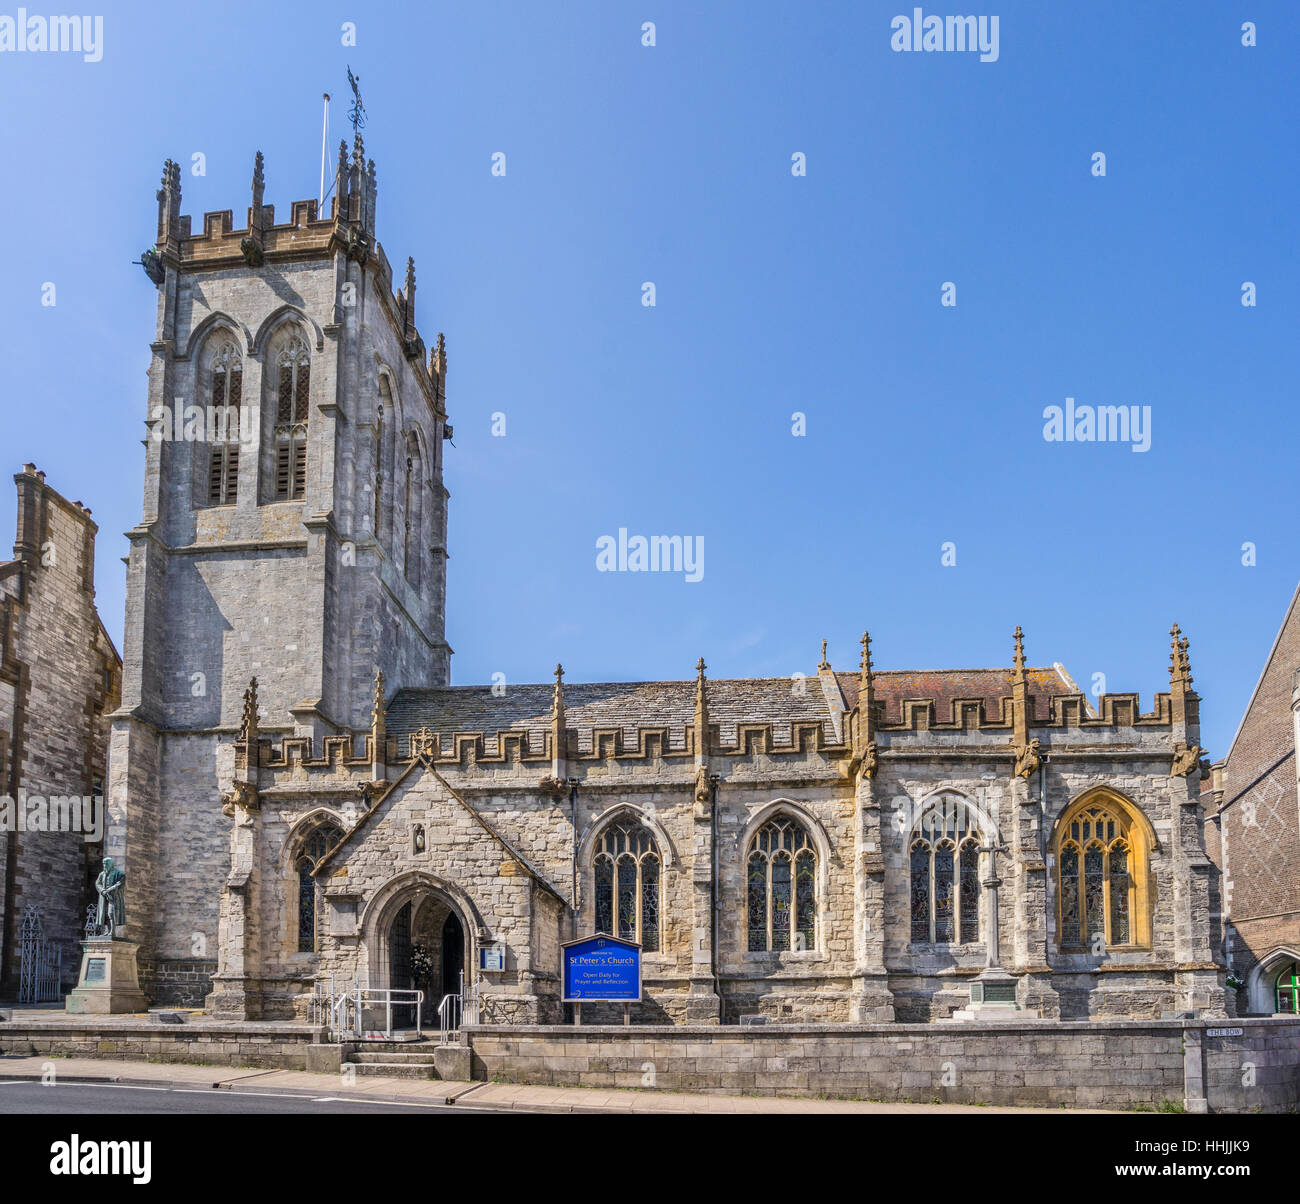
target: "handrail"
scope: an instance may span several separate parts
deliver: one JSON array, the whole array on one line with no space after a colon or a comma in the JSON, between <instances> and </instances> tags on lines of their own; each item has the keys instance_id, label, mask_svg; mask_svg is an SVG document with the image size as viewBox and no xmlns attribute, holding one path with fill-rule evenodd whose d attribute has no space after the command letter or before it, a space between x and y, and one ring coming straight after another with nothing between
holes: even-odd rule
<instances>
[{"instance_id":1,"label":"handrail","mask_svg":"<svg viewBox=\"0 0 1300 1204\"><path fill-rule=\"evenodd\" d=\"M422 1036L422 1007L426 993L416 989L366 988L355 986L338 994L321 992L317 996L315 1006L326 1012L328 1018L325 1022L333 1037L340 1038L349 1031L355 1038L364 1038L364 1014L367 1006L383 1006L385 1015L384 1036L391 1039L393 1035L393 1008L411 1007L415 1008L414 1025L416 1036Z\"/></svg>"}]
</instances>

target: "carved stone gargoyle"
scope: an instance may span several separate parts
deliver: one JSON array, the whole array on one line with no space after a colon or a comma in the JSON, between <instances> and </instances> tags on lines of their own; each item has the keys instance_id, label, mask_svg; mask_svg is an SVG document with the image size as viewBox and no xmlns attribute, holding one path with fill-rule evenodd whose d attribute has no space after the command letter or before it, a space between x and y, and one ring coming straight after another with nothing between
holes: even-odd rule
<instances>
[{"instance_id":1,"label":"carved stone gargoyle","mask_svg":"<svg viewBox=\"0 0 1300 1204\"><path fill-rule=\"evenodd\" d=\"M1201 759L1205 757L1205 750L1198 745L1188 745L1182 741L1177 741L1174 747L1174 758L1170 773L1170 777L1188 776L1195 771L1199 771Z\"/></svg>"},{"instance_id":2,"label":"carved stone gargoyle","mask_svg":"<svg viewBox=\"0 0 1300 1204\"><path fill-rule=\"evenodd\" d=\"M1031 738L1026 745L1015 749L1016 760L1013 772L1015 776L1027 779L1037 772L1041 765L1040 742L1039 738Z\"/></svg>"},{"instance_id":3,"label":"carved stone gargoyle","mask_svg":"<svg viewBox=\"0 0 1300 1204\"><path fill-rule=\"evenodd\" d=\"M251 783L236 781L232 783L232 789L222 793L222 813L228 818L234 818L237 806L247 811L259 809L260 805L257 790Z\"/></svg>"},{"instance_id":4,"label":"carved stone gargoyle","mask_svg":"<svg viewBox=\"0 0 1300 1204\"><path fill-rule=\"evenodd\" d=\"M712 784L709 771L707 766L701 765L696 770L693 787L694 811L695 817L701 819L709 817L712 800Z\"/></svg>"},{"instance_id":5,"label":"carved stone gargoyle","mask_svg":"<svg viewBox=\"0 0 1300 1204\"><path fill-rule=\"evenodd\" d=\"M568 786L564 781L556 777L549 775L539 781L539 790L544 796L556 798L562 797L568 792Z\"/></svg>"}]
</instances>

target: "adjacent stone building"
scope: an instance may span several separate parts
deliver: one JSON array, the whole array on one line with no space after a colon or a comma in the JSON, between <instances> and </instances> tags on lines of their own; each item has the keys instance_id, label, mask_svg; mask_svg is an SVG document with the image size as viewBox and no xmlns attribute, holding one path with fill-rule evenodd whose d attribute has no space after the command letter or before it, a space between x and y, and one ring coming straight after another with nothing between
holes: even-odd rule
<instances>
[{"instance_id":1,"label":"adjacent stone building","mask_svg":"<svg viewBox=\"0 0 1300 1204\"><path fill-rule=\"evenodd\" d=\"M1300 590L1294 595L1226 758L1215 766L1207 798L1207 846L1223 874L1226 919L1225 952L1241 1015L1300 1013L1300 795L1297 791L1297 741L1300 727Z\"/></svg>"},{"instance_id":2,"label":"adjacent stone building","mask_svg":"<svg viewBox=\"0 0 1300 1204\"><path fill-rule=\"evenodd\" d=\"M0 998L13 999L19 992L20 926L28 907L38 910L44 937L61 948L63 986L76 982L86 905L94 899L93 878L102 849L107 716L119 703L121 660L96 610L94 582L95 523L81 502L67 500L45 482L45 473L28 463L17 476L17 530L12 561L0 562L0 915Z\"/></svg>"},{"instance_id":3,"label":"adjacent stone building","mask_svg":"<svg viewBox=\"0 0 1300 1204\"><path fill-rule=\"evenodd\" d=\"M640 943L647 996L633 1018L712 1023L752 1015L827 1022L941 1019L965 1007L980 971L1000 971L1023 1014L1058 1018L1224 1014L1219 877L1203 846L1198 705L1185 641L1174 629L1169 684L1144 712L1135 695L1105 695L1093 710L1063 669L1028 667L1018 628L1008 668L935 672L876 671L865 635L858 669L837 673L824 656L811 676L709 681L703 659L685 681L579 684L478 687L450 686L445 620L446 503L441 448L449 433L444 342L429 355L416 327L414 263L397 294L375 231L376 174L359 140L341 154L330 216L301 201L283 225L264 202L260 155L245 229L228 212L207 214L198 233L180 213L179 169L168 163L159 193L158 244L144 259L160 295L148 399L144 517L130 535L124 688L112 735L113 852L126 866L128 934L141 942L142 980L155 999L200 1004L222 1017L302 1016L317 983L424 990L433 1003L468 979L484 1020L558 1021L560 942L602 930ZM487 948L504 956L501 970L479 969Z\"/></svg>"}]
</instances>

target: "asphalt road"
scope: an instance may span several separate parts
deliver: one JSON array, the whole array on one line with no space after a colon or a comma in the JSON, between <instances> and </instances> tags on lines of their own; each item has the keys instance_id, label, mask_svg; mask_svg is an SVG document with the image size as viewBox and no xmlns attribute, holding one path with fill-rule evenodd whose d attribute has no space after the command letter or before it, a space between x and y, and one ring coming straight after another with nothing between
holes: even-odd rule
<instances>
[{"instance_id":1,"label":"asphalt road","mask_svg":"<svg viewBox=\"0 0 1300 1204\"><path fill-rule=\"evenodd\" d=\"M155 1087L121 1084L92 1084L69 1082L49 1086L27 1081L6 1081L0 1075L0 1114L48 1115L69 1114L92 1114L101 1116L141 1114L232 1114L255 1115L316 1114L408 1114L416 1112L446 1112L461 1115L489 1115L486 1110L479 1112L426 1103L414 1104L354 1100L334 1097L202 1088Z\"/></svg>"}]
</instances>

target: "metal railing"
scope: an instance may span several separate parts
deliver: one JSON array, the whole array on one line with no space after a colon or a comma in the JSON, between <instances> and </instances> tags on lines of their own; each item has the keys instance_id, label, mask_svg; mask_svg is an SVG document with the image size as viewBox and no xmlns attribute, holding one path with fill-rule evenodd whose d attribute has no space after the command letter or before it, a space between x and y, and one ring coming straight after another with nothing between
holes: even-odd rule
<instances>
[{"instance_id":1,"label":"metal railing","mask_svg":"<svg viewBox=\"0 0 1300 1204\"><path fill-rule=\"evenodd\" d=\"M477 984L472 982L467 994L464 971L459 974L459 992L444 995L438 1009L440 1028L440 1043L444 1045L458 1039L461 1026L465 1024L476 1024L478 1020L478 995Z\"/></svg>"},{"instance_id":2,"label":"metal railing","mask_svg":"<svg viewBox=\"0 0 1300 1204\"><path fill-rule=\"evenodd\" d=\"M421 1019L424 997L424 991L412 989L393 989L363 988L354 983L351 989L336 993L331 979L328 990L318 981L311 1003L312 1023L324 1024L331 1039L338 1040L346 1037L363 1040L392 1039L394 1035L394 1011L412 1007L414 1013L414 1030L417 1037L422 1036ZM383 1018L383 1029L376 1028L374 1021Z\"/></svg>"}]
</instances>

